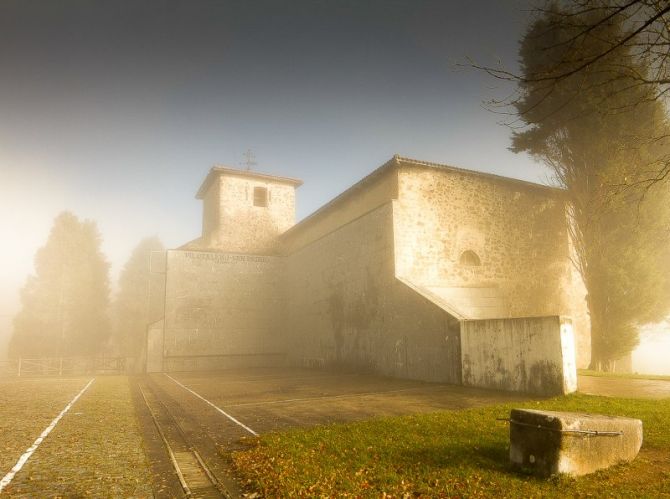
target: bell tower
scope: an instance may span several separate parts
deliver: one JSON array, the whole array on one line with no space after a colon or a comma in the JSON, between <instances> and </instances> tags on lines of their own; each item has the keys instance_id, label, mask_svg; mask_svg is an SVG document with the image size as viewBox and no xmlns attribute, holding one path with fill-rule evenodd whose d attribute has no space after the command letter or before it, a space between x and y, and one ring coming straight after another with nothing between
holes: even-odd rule
<instances>
[{"instance_id":1,"label":"bell tower","mask_svg":"<svg viewBox=\"0 0 670 499\"><path fill-rule=\"evenodd\" d=\"M212 249L228 252L271 255L277 252L277 237L295 224L295 189L303 184L301 180L271 175L253 171L235 169L223 166L213 166L197 193L196 198L203 200L202 243Z\"/></svg>"}]
</instances>

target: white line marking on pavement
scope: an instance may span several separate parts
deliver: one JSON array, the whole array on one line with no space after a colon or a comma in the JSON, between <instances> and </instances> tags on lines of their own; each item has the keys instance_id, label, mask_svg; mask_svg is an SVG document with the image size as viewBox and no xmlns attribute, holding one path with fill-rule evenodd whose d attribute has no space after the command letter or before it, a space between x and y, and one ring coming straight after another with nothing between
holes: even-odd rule
<instances>
[{"instance_id":1,"label":"white line marking on pavement","mask_svg":"<svg viewBox=\"0 0 670 499\"><path fill-rule=\"evenodd\" d=\"M10 484L14 477L22 468L42 442L54 428L60 420L69 410L72 406L90 386L94 382L95 378L92 378L87 384L53 420L34 442L19 459L12 469L0 481L0 493L7 486Z\"/></svg>"},{"instance_id":2,"label":"white line marking on pavement","mask_svg":"<svg viewBox=\"0 0 670 499\"><path fill-rule=\"evenodd\" d=\"M167 377L183 388L191 393L212 407L232 421L243 428L254 436L258 436L258 434L250 428L242 423L238 420L224 411L220 408L211 402L173 378L167 373L162 373Z\"/></svg>"}]
</instances>

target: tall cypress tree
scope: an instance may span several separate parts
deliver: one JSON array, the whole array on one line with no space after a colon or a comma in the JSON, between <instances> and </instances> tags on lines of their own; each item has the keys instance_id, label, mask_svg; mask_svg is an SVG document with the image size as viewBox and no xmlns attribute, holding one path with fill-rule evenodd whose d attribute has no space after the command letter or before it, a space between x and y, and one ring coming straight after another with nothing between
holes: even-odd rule
<instances>
[{"instance_id":1,"label":"tall cypress tree","mask_svg":"<svg viewBox=\"0 0 670 499\"><path fill-rule=\"evenodd\" d=\"M638 75L644 75L649 69L624 45L576 73L570 74L571 65L577 67L593 54L602 53L610 40L623 36L623 18L615 16L589 32L582 29L590 24L589 12L569 17L571 23L566 23L566 13L555 6L533 22L522 41L520 51L522 71L531 77L520 82L521 97L515 102L517 114L525 127L514 132L512 150L529 152L551 168L559 184L566 189L570 203L571 233L575 249L574 259L587 287L592 333L592 368L608 369L612 361L631 351L638 342L637 328L642 324L661 320L670 310L670 195L667 184L657 184L647 189L645 180L655 168L655 158L665 157L670 149L668 118L663 104L654 97L654 89L647 85L635 87L632 79L611 77L616 67L635 68ZM580 57L565 56L569 52Z\"/></svg>"},{"instance_id":2,"label":"tall cypress tree","mask_svg":"<svg viewBox=\"0 0 670 499\"><path fill-rule=\"evenodd\" d=\"M95 223L87 220L81 221L72 213L64 212L56 217L46 244L35 255L35 274L30 276L21 292L22 308L14 320L14 330L10 345L10 355L14 357L23 356L64 356L97 355L102 353L109 335L108 305L109 301L109 266L100 249L101 238Z\"/></svg>"},{"instance_id":3,"label":"tall cypress tree","mask_svg":"<svg viewBox=\"0 0 670 499\"><path fill-rule=\"evenodd\" d=\"M126 263L119 277L119 291L114 303L114 340L115 345L123 356L139 358L144 344L146 329L148 324L159 319L163 312L164 288L164 276L159 274L151 274L149 266L152 252L164 250L163 243L156 237L150 237L142 240L133 251L129 259Z\"/></svg>"}]
</instances>

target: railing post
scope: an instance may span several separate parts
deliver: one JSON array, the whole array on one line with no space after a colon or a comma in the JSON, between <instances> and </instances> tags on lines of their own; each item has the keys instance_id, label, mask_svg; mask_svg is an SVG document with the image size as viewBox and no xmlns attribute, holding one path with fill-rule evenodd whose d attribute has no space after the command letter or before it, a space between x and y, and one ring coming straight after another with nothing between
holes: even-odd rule
<instances>
[{"instance_id":1,"label":"railing post","mask_svg":"<svg viewBox=\"0 0 670 499\"><path fill-rule=\"evenodd\" d=\"M63 360L62 356L61 358L60 356L59 367L59 376L62 376Z\"/></svg>"},{"instance_id":2,"label":"railing post","mask_svg":"<svg viewBox=\"0 0 670 499\"><path fill-rule=\"evenodd\" d=\"M22 376L21 375L22 359L22 358L23 357L19 357L18 368L18 377Z\"/></svg>"}]
</instances>

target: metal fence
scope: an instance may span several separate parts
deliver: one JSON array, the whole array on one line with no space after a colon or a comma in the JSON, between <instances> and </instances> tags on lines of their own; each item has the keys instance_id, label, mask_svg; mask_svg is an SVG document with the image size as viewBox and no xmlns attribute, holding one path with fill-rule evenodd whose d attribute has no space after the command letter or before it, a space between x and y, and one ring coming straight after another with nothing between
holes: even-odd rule
<instances>
[{"instance_id":1,"label":"metal fence","mask_svg":"<svg viewBox=\"0 0 670 499\"><path fill-rule=\"evenodd\" d=\"M122 374L126 372L126 357L60 357L58 358L22 358L0 361L0 376L16 376L20 377L31 376L56 376L90 374Z\"/></svg>"},{"instance_id":2,"label":"metal fence","mask_svg":"<svg viewBox=\"0 0 670 499\"><path fill-rule=\"evenodd\" d=\"M0 360L0 377L16 376L18 372L18 361L14 360Z\"/></svg>"}]
</instances>

